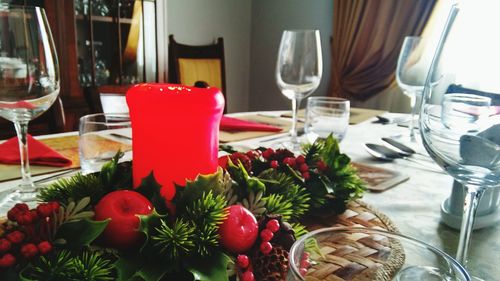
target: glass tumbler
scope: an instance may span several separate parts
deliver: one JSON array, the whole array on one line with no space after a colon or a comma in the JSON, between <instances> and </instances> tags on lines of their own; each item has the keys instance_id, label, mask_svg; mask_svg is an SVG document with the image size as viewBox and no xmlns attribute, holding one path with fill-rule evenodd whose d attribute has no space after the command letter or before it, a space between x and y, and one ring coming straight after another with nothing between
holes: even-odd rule
<instances>
[{"instance_id":1,"label":"glass tumbler","mask_svg":"<svg viewBox=\"0 0 500 281\"><path fill-rule=\"evenodd\" d=\"M102 165L109 161L120 151L124 153L121 161L132 160L131 125L130 119L128 114L110 114L98 113L84 116L80 118L79 131L79 155L82 174L87 174L100 171Z\"/></svg>"},{"instance_id":2,"label":"glass tumbler","mask_svg":"<svg viewBox=\"0 0 500 281\"><path fill-rule=\"evenodd\" d=\"M345 99L332 97L311 97L307 99L305 127L305 132L309 140L313 140L317 138L325 138L329 135L332 134L340 141L345 137L349 123L350 109L350 101Z\"/></svg>"}]
</instances>

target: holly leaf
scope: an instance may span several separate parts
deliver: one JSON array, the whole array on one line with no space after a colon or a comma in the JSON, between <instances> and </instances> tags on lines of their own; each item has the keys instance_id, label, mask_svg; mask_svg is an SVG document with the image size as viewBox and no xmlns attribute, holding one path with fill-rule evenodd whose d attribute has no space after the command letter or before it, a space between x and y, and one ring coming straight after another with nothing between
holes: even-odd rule
<instances>
[{"instance_id":1,"label":"holly leaf","mask_svg":"<svg viewBox=\"0 0 500 281\"><path fill-rule=\"evenodd\" d=\"M130 255L126 256L122 254L120 257L114 264L117 274L117 281L126 281L131 280L136 273L143 267L144 259L137 255Z\"/></svg>"},{"instance_id":2,"label":"holly leaf","mask_svg":"<svg viewBox=\"0 0 500 281\"><path fill-rule=\"evenodd\" d=\"M143 195L150 200L153 205L158 213L163 214L167 214L167 208L165 203L165 199L161 195L160 191L162 186L155 180L153 170L147 177L143 178L140 185L135 190Z\"/></svg>"},{"instance_id":3,"label":"holly leaf","mask_svg":"<svg viewBox=\"0 0 500 281\"><path fill-rule=\"evenodd\" d=\"M88 219L80 219L82 220L70 221L62 224L58 229L56 235L56 241L61 239L65 241L65 247L74 250L78 250L85 246L87 246L92 242L103 232L109 221L110 220L96 221Z\"/></svg>"},{"instance_id":4,"label":"holly leaf","mask_svg":"<svg viewBox=\"0 0 500 281\"><path fill-rule=\"evenodd\" d=\"M176 191L174 196L173 201L179 209L185 208L186 204L197 201L202 198L203 194L207 194L211 191L216 196L224 193L226 183L227 179L223 173L223 169L219 167L216 173L204 175L198 175L193 181L187 180L186 182L186 186L184 187L176 185Z\"/></svg>"},{"instance_id":5,"label":"holly leaf","mask_svg":"<svg viewBox=\"0 0 500 281\"><path fill-rule=\"evenodd\" d=\"M133 277L139 277L145 279L143 280L152 281L158 281L162 279L168 272L172 270L172 265L167 263L157 262L151 261L146 263L145 263L143 267L138 271L137 271Z\"/></svg>"},{"instance_id":6,"label":"holly leaf","mask_svg":"<svg viewBox=\"0 0 500 281\"><path fill-rule=\"evenodd\" d=\"M141 251L143 251L149 241L150 233L152 230L160 224L160 219L166 217L166 215L161 215L156 212L155 208L152 213L148 215L137 215L140 219L140 223L138 231L144 233L144 234L146 238L141 248Z\"/></svg>"},{"instance_id":7,"label":"holly leaf","mask_svg":"<svg viewBox=\"0 0 500 281\"><path fill-rule=\"evenodd\" d=\"M216 280L221 281L228 280L227 268L228 264L231 260L230 257L221 252L213 253L209 259L194 259L186 260L185 265L186 269L193 274L194 280L199 281L209 281Z\"/></svg>"}]
</instances>

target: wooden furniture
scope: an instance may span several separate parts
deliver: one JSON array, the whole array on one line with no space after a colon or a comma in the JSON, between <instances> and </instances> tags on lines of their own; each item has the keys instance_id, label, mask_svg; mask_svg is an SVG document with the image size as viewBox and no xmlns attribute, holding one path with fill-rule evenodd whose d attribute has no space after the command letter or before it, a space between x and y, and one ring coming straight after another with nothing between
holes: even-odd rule
<instances>
[{"instance_id":1,"label":"wooden furniture","mask_svg":"<svg viewBox=\"0 0 500 281\"><path fill-rule=\"evenodd\" d=\"M65 127L65 117L63 104L60 96L49 109L38 118L29 122L29 128L28 133L32 135L50 134L63 132ZM13 123L7 120L0 118L0 140L10 138L16 136L16 132Z\"/></svg>"},{"instance_id":2,"label":"wooden furniture","mask_svg":"<svg viewBox=\"0 0 500 281\"><path fill-rule=\"evenodd\" d=\"M195 46L187 45L176 42L173 35L169 35L169 46L168 50L169 66L169 82L182 84L191 86L198 82L205 82L210 86L219 88L222 92L225 98L227 97L226 92L225 69L224 49L223 38L219 37L215 43L211 45ZM227 110L227 101L226 104L224 112Z\"/></svg>"},{"instance_id":3,"label":"wooden furniture","mask_svg":"<svg viewBox=\"0 0 500 281\"><path fill-rule=\"evenodd\" d=\"M16 4L39 5L45 8L47 16L55 43L59 60L61 83L60 97L64 105L65 120L64 131L77 130L80 116L96 111L99 107L89 97L92 93L104 91L108 86L124 94L129 85L141 82L156 82L160 80L158 57L160 42L164 40L158 31L160 24L156 22L162 19L158 15L157 0L115 0L111 1L93 0L19 0Z\"/></svg>"}]
</instances>

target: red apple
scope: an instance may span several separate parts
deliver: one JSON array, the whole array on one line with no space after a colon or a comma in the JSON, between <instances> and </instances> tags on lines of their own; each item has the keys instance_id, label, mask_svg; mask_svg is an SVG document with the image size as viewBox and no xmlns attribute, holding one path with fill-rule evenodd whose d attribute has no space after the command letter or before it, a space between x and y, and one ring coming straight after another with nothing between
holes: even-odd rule
<instances>
[{"instance_id":1,"label":"red apple","mask_svg":"<svg viewBox=\"0 0 500 281\"><path fill-rule=\"evenodd\" d=\"M95 207L95 215L94 219L100 221L100 220L111 219L100 237L107 246L123 250L137 247L143 238L143 234L138 231L140 220L137 215L147 215L151 213L153 209L152 203L145 197L138 192L126 190L122 190L109 193L102 198Z\"/></svg>"},{"instance_id":2,"label":"red apple","mask_svg":"<svg viewBox=\"0 0 500 281\"><path fill-rule=\"evenodd\" d=\"M230 252L237 254L246 252L252 247L255 242L258 235L258 224L256 219L252 213L247 209L240 205L233 205L228 208L228 216L221 225L219 229L220 238L220 242L223 247Z\"/></svg>"}]
</instances>

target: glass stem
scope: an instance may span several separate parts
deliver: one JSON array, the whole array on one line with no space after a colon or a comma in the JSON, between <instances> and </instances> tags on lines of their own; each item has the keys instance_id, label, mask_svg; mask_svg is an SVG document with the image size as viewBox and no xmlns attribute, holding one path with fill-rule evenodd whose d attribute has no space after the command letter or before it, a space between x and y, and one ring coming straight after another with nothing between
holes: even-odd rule
<instances>
[{"instance_id":1,"label":"glass stem","mask_svg":"<svg viewBox=\"0 0 500 281\"><path fill-rule=\"evenodd\" d=\"M28 122L22 121L16 121L14 123L17 134L19 146L21 167L22 181L20 185L21 192L31 192L35 189L31 177L28 152L28 145L27 136L28 126Z\"/></svg>"},{"instance_id":2,"label":"glass stem","mask_svg":"<svg viewBox=\"0 0 500 281\"><path fill-rule=\"evenodd\" d=\"M294 145L298 144L297 130L298 118L298 112L300 104L302 99L300 98L293 98L292 101L292 126L290 132L291 141Z\"/></svg>"},{"instance_id":3,"label":"glass stem","mask_svg":"<svg viewBox=\"0 0 500 281\"><path fill-rule=\"evenodd\" d=\"M410 131L410 137L412 141L416 141L415 136L414 128L415 122L416 108L416 93L412 93L410 96L410 100L411 114L409 127Z\"/></svg>"},{"instance_id":4,"label":"glass stem","mask_svg":"<svg viewBox=\"0 0 500 281\"><path fill-rule=\"evenodd\" d=\"M481 197L484 192L484 188L482 188L476 185L463 185L466 193L464 204L463 214L462 218L460 235L456 258L464 267L467 267L467 258L468 252L474 221L475 216L479 202Z\"/></svg>"}]
</instances>

